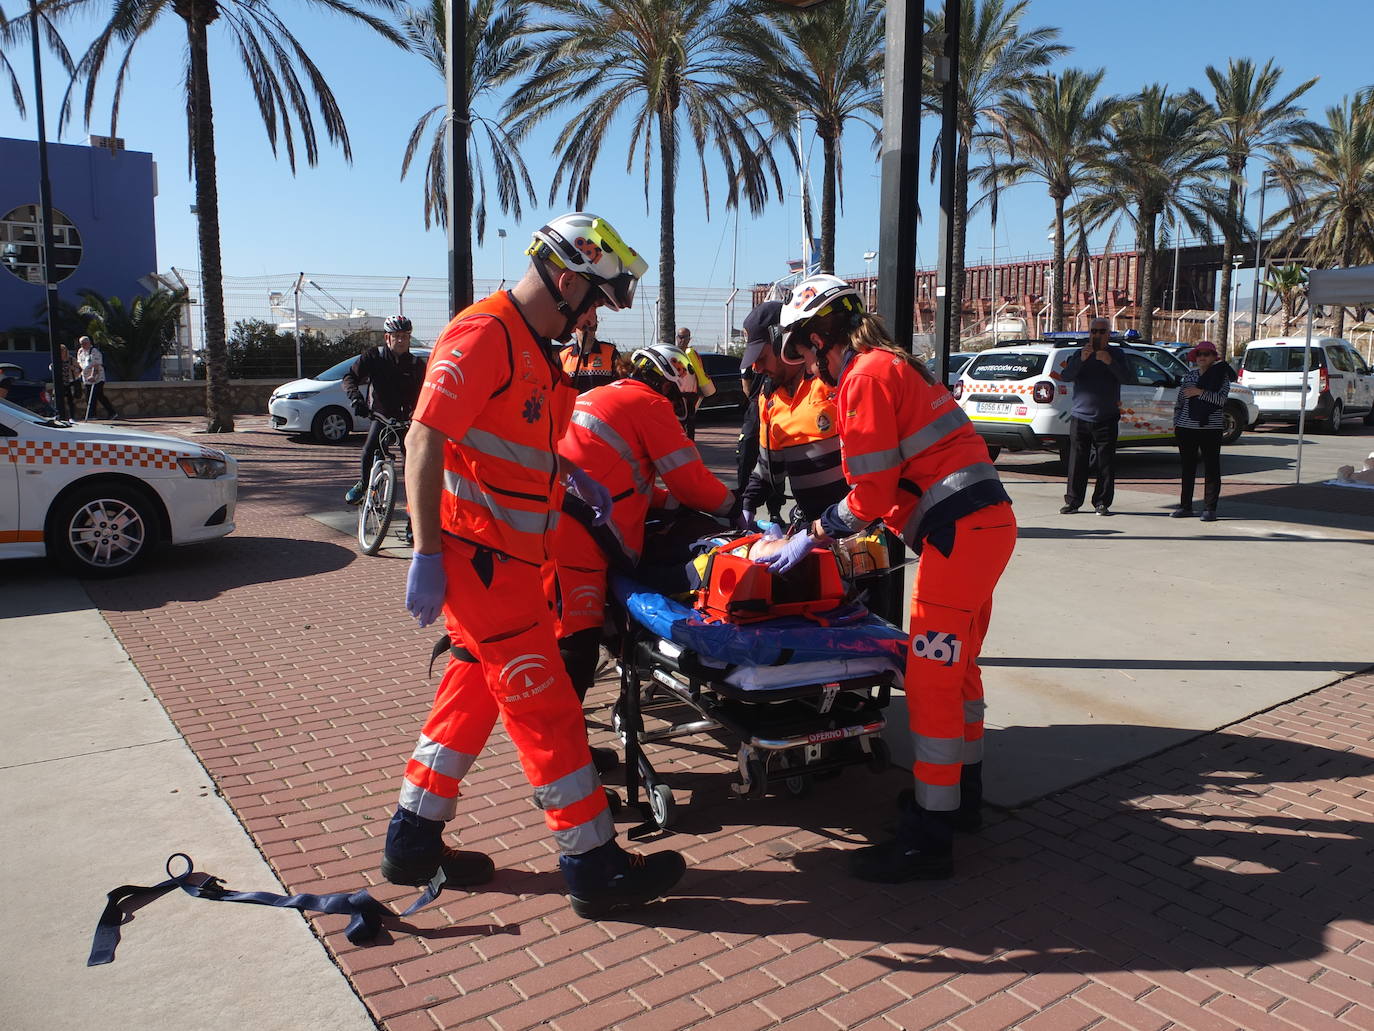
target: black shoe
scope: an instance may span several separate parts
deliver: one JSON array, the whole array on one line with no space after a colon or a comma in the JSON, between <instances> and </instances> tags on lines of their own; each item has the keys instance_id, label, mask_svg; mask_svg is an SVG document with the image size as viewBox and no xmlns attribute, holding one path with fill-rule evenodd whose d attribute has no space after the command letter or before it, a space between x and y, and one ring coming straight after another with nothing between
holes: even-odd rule
<instances>
[{"instance_id":1,"label":"black shoe","mask_svg":"<svg viewBox=\"0 0 1374 1031\"><path fill-rule=\"evenodd\" d=\"M1170 518L1177 518L1192 517L1195 513L1191 506L1185 507L1181 506L1174 509L1170 514Z\"/></svg>"},{"instance_id":2,"label":"black shoe","mask_svg":"<svg viewBox=\"0 0 1374 1031\"><path fill-rule=\"evenodd\" d=\"M1059 510L1060 515L1074 514L1078 513L1081 507L1077 505L1064 504Z\"/></svg>"},{"instance_id":3,"label":"black shoe","mask_svg":"<svg viewBox=\"0 0 1374 1031\"><path fill-rule=\"evenodd\" d=\"M681 878L686 869L686 861L680 853L669 850L646 856L624 851L612 840L585 854L560 857L560 868L569 887L569 900L574 913L586 919L599 919L619 909L635 907L653 901L668 892Z\"/></svg>"},{"instance_id":4,"label":"black shoe","mask_svg":"<svg viewBox=\"0 0 1374 1031\"><path fill-rule=\"evenodd\" d=\"M1113 515L1107 505L1095 505L1095 511L1098 516L1110 516Z\"/></svg>"},{"instance_id":5,"label":"black shoe","mask_svg":"<svg viewBox=\"0 0 1374 1031\"><path fill-rule=\"evenodd\" d=\"M493 878L495 871L494 863L486 854L473 851L462 851L445 846L437 861L419 862L394 859L384 853L381 863L381 874L390 883L407 886L426 886L442 865L445 875L445 884L457 887L470 887L487 883Z\"/></svg>"},{"instance_id":6,"label":"black shoe","mask_svg":"<svg viewBox=\"0 0 1374 1031\"><path fill-rule=\"evenodd\" d=\"M603 775L613 772L620 767L620 759L618 753L612 749L608 748L591 747L590 751L593 764L598 775Z\"/></svg>"},{"instance_id":7,"label":"black shoe","mask_svg":"<svg viewBox=\"0 0 1374 1031\"><path fill-rule=\"evenodd\" d=\"M1205 522L1213 522L1217 520L1217 515L1215 509L1205 509L1200 517L1200 521Z\"/></svg>"},{"instance_id":8,"label":"black shoe","mask_svg":"<svg viewBox=\"0 0 1374 1031\"><path fill-rule=\"evenodd\" d=\"M924 854L897 838L887 842L862 848L852 854L850 862L851 873L861 880L879 883L904 883L909 881L947 879L953 875L953 861L951 855Z\"/></svg>"}]
</instances>

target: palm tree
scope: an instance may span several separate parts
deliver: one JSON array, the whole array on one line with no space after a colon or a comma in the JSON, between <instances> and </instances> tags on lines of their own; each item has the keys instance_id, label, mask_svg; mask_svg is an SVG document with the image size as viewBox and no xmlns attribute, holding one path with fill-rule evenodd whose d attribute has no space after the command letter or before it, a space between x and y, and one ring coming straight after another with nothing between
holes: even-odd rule
<instances>
[{"instance_id":1,"label":"palm tree","mask_svg":"<svg viewBox=\"0 0 1374 1031\"><path fill-rule=\"evenodd\" d=\"M1239 252L1241 243L1238 232L1242 178L1251 156L1258 153L1273 157L1280 153L1305 121L1305 111L1295 101L1316 83L1316 78L1310 79L1282 96L1277 96L1282 71L1270 59L1258 71L1250 58L1231 58L1224 72L1210 65L1204 69L1212 87L1210 135L1215 146L1225 157L1228 174L1227 207L1229 226L1223 233L1223 247L1218 294L1218 347L1224 359L1229 349L1232 259Z\"/></svg>"},{"instance_id":2,"label":"palm tree","mask_svg":"<svg viewBox=\"0 0 1374 1031\"><path fill-rule=\"evenodd\" d=\"M802 12L784 12L771 16L779 35L761 38L763 52L774 60L768 74L780 85L788 103L784 108L789 120L799 111L813 117L823 152L820 270L834 273L837 198L843 172L840 144L846 124L855 120L871 129L875 143L880 139L882 123L882 78L885 0L844 0ZM790 127L785 121L777 127L784 135Z\"/></svg>"},{"instance_id":3,"label":"palm tree","mask_svg":"<svg viewBox=\"0 0 1374 1031\"><path fill-rule=\"evenodd\" d=\"M1026 178L1044 183L1054 204L1051 315L1051 326L1056 332L1063 329L1066 259L1065 209L1068 198L1088 182L1089 169L1106 156L1104 131L1122 102L1114 97L1099 99L1096 93L1106 72L1069 69L1057 74L1033 78L1020 92L1006 99L992 117L1001 129L1000 143L1009 161L989 167L988 185L994 189Z\"/></svg>"},{"instance_id":4,"label":"palm tree","mask_svg":"<svg viewBox=\"0 0 1374 1031\"><path fill-rule=\"evenodd\" d=\"M181 311L187 302L188 290L159 289L147 295L135 297L128 306L117 296L105 297L91 290L78 291L83 301L76 313L87 322L86 333L100 346L117 378L131 380L140 379L167 350L174 337Z\"/></svg>"},{"instance_id":5,"label":"palm tree","mask_svg":"<svg viewBox=\"0 0 1374 1031\"><path fill-rule=\"evenodd\" d=\"M274 155L280 136L290 168L295 172L297 132L308 164L318 163L318 140L309 102L313 96L329 140L340 146L347 161L351 161L351 147L344 118L321 71L273 8L260 0L113 0L110 19L79 61L62 107L62 122L69 117L72 92L84 78L84 119L90 125L97 84L113 45L123 47L113 90L110 135L116 135L122 91L134 49L164 15L171 14L183 20L187 43L185 78L189 165L195 181L207 374L207 415L209 432L231 432L235 427L228 383L214 127L208 47L208 27L217 22L227 30L251 85ZM314 4L367 26L402 48L406 43L393 26L345 0L312 0ZM57 0L61 10L92 6L101 0ZM368 4L389 12L398 9L400 0L364 0Z\"/></svg>"},{"instance_id":6,"label":"palm tree","mask_svg":"<svg viewBox=\"0 0 1374 1031\"><path fill-rule=\"evenodd\" d=\"M525 5L507 0L475 0L468 10L466 32L468 51L466 66L471 149L475 151L482 140L492 169L497 202L501 211L522 218L522 190L530 204L537 203L533 183L514 139L501 122L476 112L478 103L521 72L535 52L525 33ZM404 179L432 121L434 128L425 163L424 198L424 223L447 226L447 209L445 200L447 127L446 104L440 103L427 110L413 126L404 154L400 177ZM446 75L447 0L431 0L426 8L409 8L402 16L402 27L412 49L428 61L442 81ZM471 153L469 165L477 190L471 210L477 244L484 241L487 215L487 181L483 162ZM471 247L472 228L455 234L456 245Z\"/></svg>"},{"instance_id":7,"label":"palm tree","mask_svg":"<svg viewBox=\"0 0 1374 1031\"><path fill-rule=\"evenodd\" d=\"M29 40L30 22L26 14L19 14L7 19L4 9L0 6L0 80L8 82L12 99L20 118L25 118L27 113L24 97L17 72L5 52L6 47L15 47ZM41 29L41 35L50 50L69 75L74 71L74 64L67 48L51 19L46 9L40 7L37 14Z\"/></svg>"},{"instance_id":8,"label":"palm tree","mask_svg":"<svg viewBox=\"0 0 1374 1031\"><path fill-rule=\"evenodd\" d=\"M1374 261L1374 99L1364 99L1363 105L1346 98L1340 105L1327 108L1325 125L1312 124L1299 132L1291 149L1279 156L1273 167L1289 204L1266 222L1271 226L1288 225L1277 241L1278 248L1288 248L1290 253L1311 237L1304 256L1308 267L1350 266ZM1335 335L1343 334L1345 311L1338 307Z\"/></svg>"},{"instance_id":9,"label":"palm tree","mask_svg":"<svg viewBox=\"0 0 1374 1031\"><path fill-rule=\"evenodd\" d=\"M611 126L622 114L630 120L631 135L625 170L633 172L637 157L642 161L646 211L656 149L660 211L660 339L672 340L675 321L675 200L681 136L685 129L696 151L708 217L710 196L705 157L709 145L725 164L727 209L747 200L751 211L759 214L768 199L770 175L779 196L784 192L767 133L750 120L767 91L753 56L761 26L740 4L722 0L543 0L538 4L550 19L533 27L541 60L510 98L505 112L518 123L510 131L519 140L536 123L568 104L577 111L556 139L555 171L549 197L552 204L565 180L567 201L581 208L589 195L592 173Z\"/></svg>"},{"instance_id":10,"label":"palm tree","mask_svg":"<svg viewBox=\"0 0 1374 1031\"><path fill-rule=\"evenodd\" d=\"M1287 336L1291 330L1297 302L1305 292L1307 284L1307 273L1301 264L1289 264L1274 268L1269 278L1263 282L1264 287L1277 294L1283 307L1284 319L1282 335Z\"/></svg>"},{"instance_id":11,"label":"palm tree","mask_svg":"<svg viewBox=\"0 0 1374 1031\"><path fill-rule=\"evenodd\" d=\"M956 116L958 139L955 161L953 228L955 240L950 258L952 339L958 340L962 320L970 155L980 136L981 124L1010 96L1024 89L1052 61L1070 52L1068 47L1055 42L1060 34L1058 28L1043 27L1022 31L1020 24L1031 0L957 0L961 5L959 56L959 92ZM945 11L926 11L926 40L934 47L932 35L944 33ZM939 85L928 75L928 104L938 110L942 101ZM932 152L932 166L939 159L939 138Z\"/></svg>"},{"instance_id":12,"label":"palm tree","mask_svg":"<svg viewBox=\"0 0 1374 1031\"><path fill-rule=\"evenodd\" d=\"M1107 154L1094 164L1091 185L1069 214L1091 228L1126 219L1133 227L1140 258L1136 303L1141 313L1140 333L1146 341L1152 340L1155 261L1158 218L1169 207L1193 232L1210 242L1212 222L1224 226L1228 218L1225 206L1225 191L1214 184L1225 175L1224 161L1207 140L1210 115L1191 95L1168 93L1166 87L1155 83L1121 106L1110 120Z\"/></svg>"}]
</instances>

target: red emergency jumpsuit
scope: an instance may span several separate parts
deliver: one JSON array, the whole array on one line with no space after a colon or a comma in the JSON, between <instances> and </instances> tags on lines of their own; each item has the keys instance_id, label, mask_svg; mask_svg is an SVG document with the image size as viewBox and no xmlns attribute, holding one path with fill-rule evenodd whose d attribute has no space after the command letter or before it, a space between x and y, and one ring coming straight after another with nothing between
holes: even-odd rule
<instances>
[{"instance_id":1,"label":"red emergency jumpsuit","mask_svg":"<svg viewBox=\"0 0 1374 1031\"><path fill-rule=\"evenodd\" d=\"M991 462L985 445L946 388L928 383L905 359L886 351L876 350L850 356L841 372L838 411L843 463L851 491L822 521L827 530L854 532L880 519L920 554L911 602L909 650L904 681L913 743L916 803L925 810L947 811L959 808L961 767L982 761L984 698L978 658L990 618L993 590L1013 551L1017 530L1009 499Z\"/></svg>"},{"instance_id":2,"label":"red emergency jumpsuit","mask_svg":"<svg viewBox=\"0 0 1374 1031\"><path fill-rule=\"evenodd\" d=\"M561 366L570 379L574 388L580 393L596 387L608 384L617 379L616 365L617 349L610 343L598 341L592 350L585 354L579 354L576 344L569 344L560 349L558 355Z\"/></svg>"},{"instance_id":3,"label":"red emergency jumpsuit","mask_svg":"<svg viewBox=\"0 0 1374 1031\"><path fill-rule=\"evenodd\" d=\"M733 504L733 492L706 468L695 445L686 436L671 402L647 385L635 379L623 379L579 396L567 433L559 444L559 455L606 487L614 501L611 519L600 529L610 533L628 565L638 562L643 546L645 518L650 507L665 507L670 496L688 507L721 516L728 514ZM558 619L558 638L603 625L609 557L584 526L566 515L555 529L549 587L555 579L562 609ZM667 488L655 486L660 477Z\"/></svg>"},{"instance_id":4,"label":"red emergency jumpsuit","mask_svg":"<svg viewBox=\"0 0 1374 1031\"><path fill-rule=\"evenodd\" d=\"M604 793L590 759L582 711L562 663L540 572L563 495L555 449L571 414L575 393L506 293L498 293L465 309L444 329L432 353L414 419L446 436L441 518L446 585L444 616L450 637L471 659L451 658L405 775L400 806L427 819L447 821L453 817L460 783L482 749L499 715L517 748L522 766L561 852L577 855L610 841L615 836Z\"/></svg>"}]
</instances>

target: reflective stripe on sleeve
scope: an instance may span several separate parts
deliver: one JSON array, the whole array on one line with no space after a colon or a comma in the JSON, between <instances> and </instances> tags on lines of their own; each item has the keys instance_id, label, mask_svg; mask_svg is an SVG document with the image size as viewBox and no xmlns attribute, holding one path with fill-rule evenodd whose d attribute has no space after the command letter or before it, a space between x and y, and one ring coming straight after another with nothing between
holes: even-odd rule
<instances>
[{"instance_id":1,"label":"reflective stripe on sleeve","mask_svg":"<svg viewBox=\"0 0 1374 1031\"><path fill-rule=\"evenodd\" d=\"M690 444L682 448L654 460L653 463L660 475L665 475L670 472L701 459L696 446Z\"/></svg>"}]
</instances>

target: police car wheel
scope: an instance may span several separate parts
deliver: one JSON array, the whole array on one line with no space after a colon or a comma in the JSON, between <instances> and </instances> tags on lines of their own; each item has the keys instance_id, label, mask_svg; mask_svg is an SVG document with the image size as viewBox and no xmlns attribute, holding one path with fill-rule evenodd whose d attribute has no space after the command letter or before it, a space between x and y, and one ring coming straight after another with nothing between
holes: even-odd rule
<instances>
[{"instance_id":1,"label":"police car wheel","mask_svg":"<svg viewBox=\"0 0 1374 1031\"><path fill-rule=\"evenodd\" d=\"M156 507L137 489L118 484L104 484L81 489L65 498L54 510L48 529L48 550L58 563L81 577L104 578L128 574L142 565L155 548L160 536L160 522Z\"/></svg>"}]
</instances>

